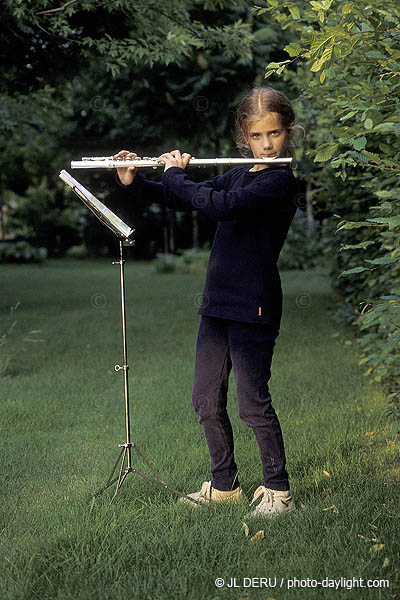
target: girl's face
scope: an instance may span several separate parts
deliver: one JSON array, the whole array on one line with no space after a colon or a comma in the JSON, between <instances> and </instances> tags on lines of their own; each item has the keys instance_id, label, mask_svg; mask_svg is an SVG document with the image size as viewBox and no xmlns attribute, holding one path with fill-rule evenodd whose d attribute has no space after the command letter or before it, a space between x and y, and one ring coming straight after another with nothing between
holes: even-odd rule
<instances>
[{"instance_id":1,"label":"girl's face","mask_svg":"<svg viewBox=\"0 0 400 600\"><path fill-rule=\"evenodd\" d=\"M286 130L282 127L279 115L276 113L269 112L261 119L250 124L247 140L255 158L267 158L280 157L287 134ZM255 171L270 167L267 165L255 165L250 171Z\"/></svg>"}]
</instances>

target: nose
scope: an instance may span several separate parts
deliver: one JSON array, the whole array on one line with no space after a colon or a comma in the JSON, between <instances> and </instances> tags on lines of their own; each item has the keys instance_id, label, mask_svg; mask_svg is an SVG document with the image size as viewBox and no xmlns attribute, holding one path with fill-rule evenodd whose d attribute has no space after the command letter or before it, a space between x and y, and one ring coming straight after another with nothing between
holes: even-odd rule
<instances>
[{"instance_id":1,"label":"nose","mask_svg":"<svg viewBox=\"0 0 400 600\"><path fill-rule=\"evenodd\" d=\"M263 142L264 147L265 149L269 149L273 147L272 146L270 139L268 135L264 135Z\"/></svg>"}]
</instances>

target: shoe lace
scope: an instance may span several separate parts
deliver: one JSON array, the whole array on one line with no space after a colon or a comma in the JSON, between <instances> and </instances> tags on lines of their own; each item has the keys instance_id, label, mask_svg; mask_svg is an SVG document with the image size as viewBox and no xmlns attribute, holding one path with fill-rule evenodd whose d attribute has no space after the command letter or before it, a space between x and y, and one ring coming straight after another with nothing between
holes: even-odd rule
<instances>
[{"instance_id":1,"label":"shoe lace","mask_svg":"<svg viewBox=\"0 0 400 600\"><path fill-rule=\"evenodd\" d=\"M273 505L275 500L273 492L267 488L263 486L259 486L254 493L254 495L253 499L250 504L253 504L260 496L264 496L263 497L259 505L266 503L271 504L271 508Z\"/></svg>"},{"instance_id":2,"label":"shoe lace","mask_svg":"<svg viewBox=\"0 0 400 600\"><path fill-rule=\"evenodd\" d=\"M201 492L200 492L202 497L203 497L207 500L211 500L211 491L212 487L211 485L211 481L207 481L202 484Z\"/></svg>"}]
</instances>

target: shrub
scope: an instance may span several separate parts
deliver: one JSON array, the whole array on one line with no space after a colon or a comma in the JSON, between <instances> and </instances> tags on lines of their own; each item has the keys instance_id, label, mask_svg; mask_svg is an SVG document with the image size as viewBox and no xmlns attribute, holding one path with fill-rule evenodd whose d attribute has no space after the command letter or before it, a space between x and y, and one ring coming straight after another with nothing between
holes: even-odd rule
<instances>
[{"instance_id":1,"label":"shrub","mask_svg":"<svg viewBox=\"0 0 400 600\"><path fill-rule=\"evenodd\" d=\"M20 241L16 242L4 242L0 243L0 262L5 263L22 263L43 262L47 257L47 249L43 247L35 247L24 241Z\"/></svg>"}]
</instances>

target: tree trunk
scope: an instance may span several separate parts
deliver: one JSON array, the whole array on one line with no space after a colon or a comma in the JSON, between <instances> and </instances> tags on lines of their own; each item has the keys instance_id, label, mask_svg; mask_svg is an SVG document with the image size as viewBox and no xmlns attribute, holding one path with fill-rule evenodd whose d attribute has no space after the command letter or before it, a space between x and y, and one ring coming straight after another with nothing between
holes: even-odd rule
<instances>
[{"instance_id":1,"label":"tree trunk","mask_svg":"<svg viewBox=\"0 0 400 600\"><path fill-rule=\"evenodd\" d=\"M306 211L307 227L307 231L310 236L313 230L314 221L312 207L312 197L313 195L311 187L311 182L308 181L306 185Z\"/></svg>"}]
</instances>

